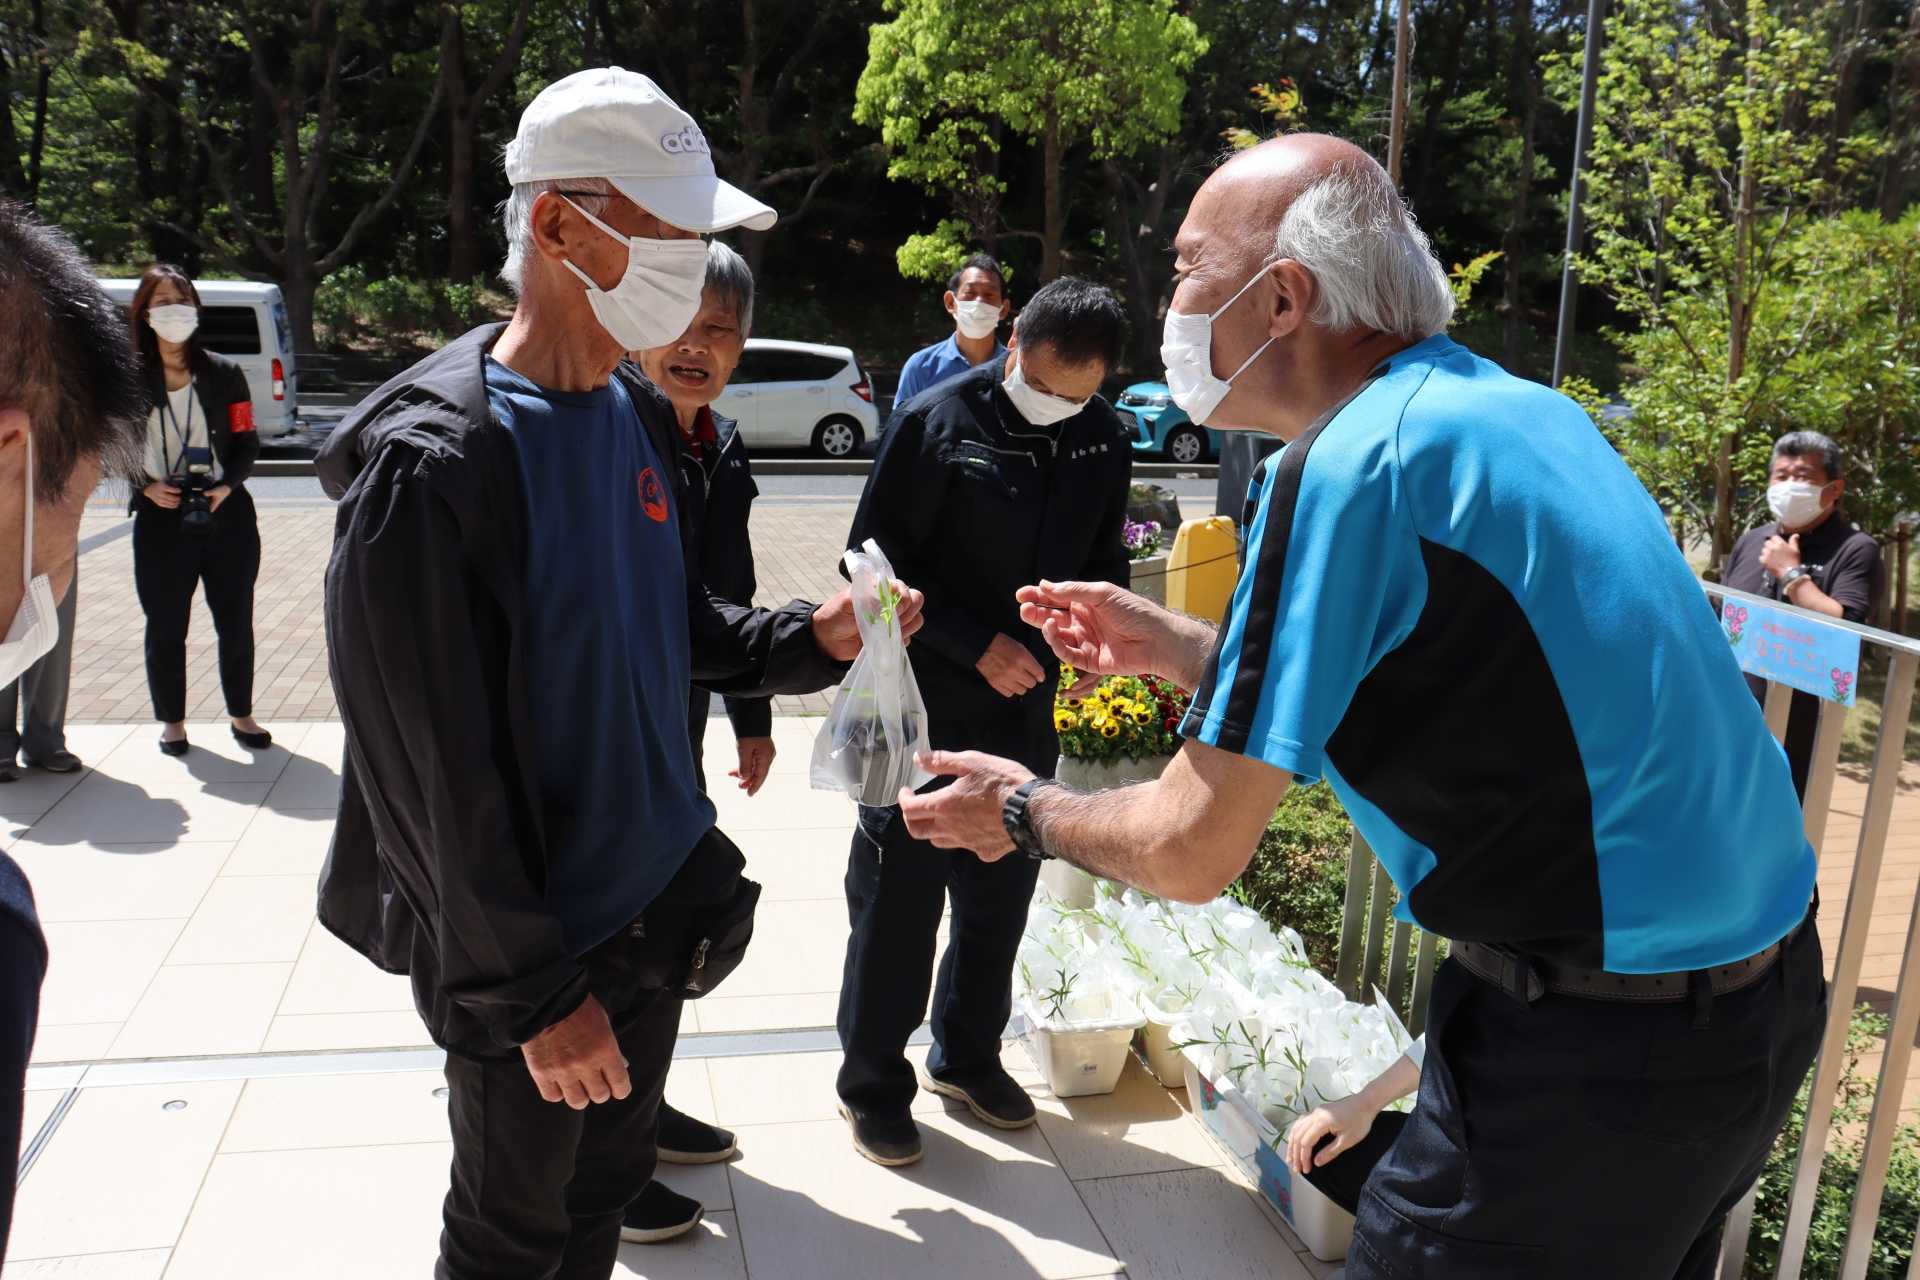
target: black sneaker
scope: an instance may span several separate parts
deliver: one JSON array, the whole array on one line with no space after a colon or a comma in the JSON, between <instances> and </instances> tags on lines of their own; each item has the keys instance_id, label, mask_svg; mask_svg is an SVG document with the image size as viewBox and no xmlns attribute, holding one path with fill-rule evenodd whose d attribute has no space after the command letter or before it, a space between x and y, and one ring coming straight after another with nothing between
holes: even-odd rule
<instances>
[{"instance_id":1,"label":"black sneaker","mask_svg":"<svg viewBox=\"0 0 1920 1280\"><path fill-rule=\"evenodd\" d=\"M951 1076L943 1079L923 1074L921 1085L930 1092L964 1102L975 1117L988 1125L1007 1130L1021 1129L1034 1124L1038 1116L1035 1106L1027 1092L1003 1070L995 1068L984 1071Z\"/></svg>"},{"instance_id":2,"label":"black sneaker","mask_svg":"<svg viewBox=\"0 0 1920 1280\"><path fill-rule=\"evenodd\" d=\"M648 1183L639 1197L628 1208L622 1222L620 1238L627 1243L654 1244L678 1238L693 1230L703 1220L704 1208L698 1201L675 1192L657 1180Z\"/></svg>"},{"instance_id":3,"label":"black sneaker","mask_svg":"<svg viewBox=\"0 0 1920 1280\"><path fill-rule=\"evenodd\" d=\"M56 774L68 774L79 771L83 766L83 762L72 752L60 749L44 758L22 757L22 761L26 767Z\"/></svg>"},{"instance_id":4,"label":"black sneaker","mask_svg":"<svg viewBox=\"0 0 1920 1280\"><path fill-rule=\"evenodd\" d=\"M738 1150L734 1133L702 1122L676 1110L663 1101L660 1106L657 1145L658 1158L663 1162L681 1165L697 1165L719 1163L730 1159Z\"/></svg>"},{"instance_id":5,"label":"black sneaker","mask_svg":"<svg viewBox=\"0 0 1920 1280\"><path fill-rule=\"evenodd\" d=\"M921 1160L924 1154L918 1127L905 1111L895 1116L857 1115L843 1102L838 1110L852 1130L853 1145L860 1155L882 1166L897 1167L914 1164Z\"/></svg>"}]
</instances>

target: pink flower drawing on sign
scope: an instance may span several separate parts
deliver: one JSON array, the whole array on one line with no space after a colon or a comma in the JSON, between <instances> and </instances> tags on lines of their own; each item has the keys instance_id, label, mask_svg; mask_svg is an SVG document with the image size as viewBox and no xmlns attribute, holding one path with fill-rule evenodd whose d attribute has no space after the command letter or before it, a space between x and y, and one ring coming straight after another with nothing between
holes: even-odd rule
<instances>
[{"instance_id":1,"label":"pink flower drawing on sign","mask_svg":"<svg viewBox=\"0 0 1920 1280\"><path fill-rule=\"evenodd\" d=\"M1729 643L1737 646L1743 638L1743 629L1748 617L1748 610L1742 606L1730 604L1723 609L1723 623Z\"/></svg>"},{"instance_id":2,"label":"pink flower drawing on sign","mask_svg":"<svg viewBox=\"0 0 1920 1280\"><path fill-rule=\"evenodd\" d=\"M1835 699L1844 702L1850 695L1853 683L1855 679L1855 673L1838 667L1831 669L1830 675Z\"/></svg>"}]
</instances>

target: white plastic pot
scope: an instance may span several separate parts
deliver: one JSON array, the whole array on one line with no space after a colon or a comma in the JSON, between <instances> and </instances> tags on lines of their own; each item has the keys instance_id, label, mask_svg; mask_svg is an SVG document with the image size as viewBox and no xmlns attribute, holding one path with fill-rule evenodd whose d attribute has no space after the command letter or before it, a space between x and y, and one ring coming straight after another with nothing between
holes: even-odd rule
<instances>
[{"instance_id":1,"label":"white plastic pot","mask_svg":"<svg viewBox=\"0 0 1920 1280\"><path fill-rule=\"evenodd\" d=\"M1069 1023L1047 1022L1029 999L1021 1002L1027 1025L1025 1041L1030 1056L1057 1098L1111 1094L1123 1072L1134 1033L1145 1021L1132 1010L1117 1010L1112 1018Z\"/></svg>"},{"instance_id":2,"label":"white plastic pot","mask_svg":"<svg viewBox=\"0 0 1920 1280\"><path fill-rule=\"evenodd\" d=\"M1329 1262L1342 1260L1350 1249L1355 1219L1303 1177L1294 1176L1277 1148L1282 1136L1229 1081L1206 1079L1196 1066L1191 1050L1184 1057L1185 1080L1192 1113L1223 1153L1258 1188L1261 1196L1278 1212L1318 1260Z\"/></svg>"},{"instance_id":3,"label":"white plastic pot","mask_svg":"<svg viewBox=\"0 0 1920 1280\"><path fill-rule=\"evenodd\" d=\"M1155 1019L1149 1011L1145 1023L1135 1035L1135 1048L1152 1074L1167 1089L1184 1089L1186 1065L1183 1055L1175 1046L1176 1038L1175 1029L1172 1024Z\"/></svg>"}]
</instances>

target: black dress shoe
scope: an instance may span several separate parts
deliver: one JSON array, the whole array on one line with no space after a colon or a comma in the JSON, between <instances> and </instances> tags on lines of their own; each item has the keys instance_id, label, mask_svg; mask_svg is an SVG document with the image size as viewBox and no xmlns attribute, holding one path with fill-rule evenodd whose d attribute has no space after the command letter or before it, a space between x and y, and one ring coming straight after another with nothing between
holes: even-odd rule
<instances>
[{"instance_id":1,"label":"black dress shoe","mask_svg":"<svg viewBox=\"0 0 1920 1280\"><path fill-rule=\"evenodd\" d=\"M55 774L68 774L79 771L83 766L82 761L74 753L64 750L53 752L45 758L21 757L26 767L36 769Z\"/></svg>"},{"instance_id":2,"label":"black dress shoe","mask_svg":"<svg viewBox=\"0 0 1920 1280\"><path fill-rule=\"evenodd\" d=\"M681 1112L662 1102L659 1111L657 1154L660 1161L671 1164L696 1165L719 1163L728 1160L737 1152L735 1135L729 1131L700 1121Z\"/></svg>"},{"instance_id":3,"label":"black dress shoe","mask_svg":"<svg viewBox=\"0 0 1920 1280\"><path fill-rule=\"evenodd\" d=\"M704 1208L698 1201L679 1194L656 1180L649 1182L623 1216L620 1239L628 1243L651 1244L678 1238L693 1230L703 1218Z\"/></svg>"},{"instance_id":4,"label":"black dress shoe","mask_svg":"<svg viewBox=\"0 0 1920 1280\"><path fill-rule=\"evenodd\" d=\"M191 745L186 737L174 740L161 739L158 745L161 753L170 757L180 757L186 755Z\"/></svg>"},{"instance_id":5,"label":"black dress shoe","mask_svg":"<svg viewBox=\"0 0 1920 1280\"><path fill-rule=\"evenodd\" d=\"M1031 1097L1005 1070L990 1069L984 1071L936 1077L930 1074L922 1078L923 1087L933 1093L963 1102L977 1119L994 1127L1010 1130L1028 1127L1036 1121L1037 1111Z\"/></svg>"},{"instance_id":6,"label":"black dress shoe","mask_svg":"<svg viewBox=\"0 0 1920 1280\"><path fill-rule=\"evenodd\" d=\"M241 746L254 751L263 751L271 747L273 739L269 732L263 731L256 733L251 733L243 731L236 726L232 730L233 737Z\"/></svg>"},{"instance_id":7,"label":"black dress shoe","mask_svg":"<svg viewBox=\"0 0 1920 1280\"><path fill-rule=\"evenodd\" d=\"M838 1109L852 1130L853 1145L860 1155L881 1166L896 1167L914 1164L921 1160L924 1154L918 1126L904 1110L896 1115L857 1115L844 1102Z\"/></svg>"}]
</instances>

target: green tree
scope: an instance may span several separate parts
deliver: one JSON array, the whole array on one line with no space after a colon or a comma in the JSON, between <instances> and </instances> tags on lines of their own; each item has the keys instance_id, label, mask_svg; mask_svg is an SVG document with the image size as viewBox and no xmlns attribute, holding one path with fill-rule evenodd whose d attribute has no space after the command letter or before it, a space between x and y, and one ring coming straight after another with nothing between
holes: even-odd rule
<instances>
[{"instance_id":1,"label":"green tree","mask_svg":"<svg viewBox=\"0 0 1920 1280\"><path fill-rule=\"evenodd\" d=\"M1587 204L1592 250L1577 261L1581 279L1600 286L1643 333L1629 342L1646 377L1626 394L1633 408L1624 447L1652 491L1670 500L1709 529L1714 566L1721 565L1733 541L1738 458L1751 455L1771 429L1773 385L1812 343L1811 331L1762 332L1762 318L1794 321L1764 304L1793 266L1786 248L1805 221L1837 203L1874 148L1854 135L1834 142L1827 128L1837 89L1831 33L1838 25L1840 0L1818 0L1788 13L1757 1L1741 9L1693 0L1620 0L1608 22L1597 96ZM1564 103L1578 95L1578 52L1554 65L1550 82Z\"/></svg>"},{"instance_id":2,"label":"green tree","mask_svg":"<svg viewBox=\"0 0 1920 1280\"><path fill-rule=\"evenodd\" d=\"M1084 147L1093 160L1132 154L1179 129L1185 74L1207 47L1192 20L1175 11L1171 0L888 0L894 20L871 28L868 62L856 89L855 121L879 129L890 158L888 176L954 195L957 209L982 239L1006 232L1040 242L1042 281L1059 275L1067 229L1068 155ZM1039 150L1044 225L1037 231L998 226L1000 199L1007 190L995 163L1006 133L1027 140Z\"/></svg>"}]
</instances>

